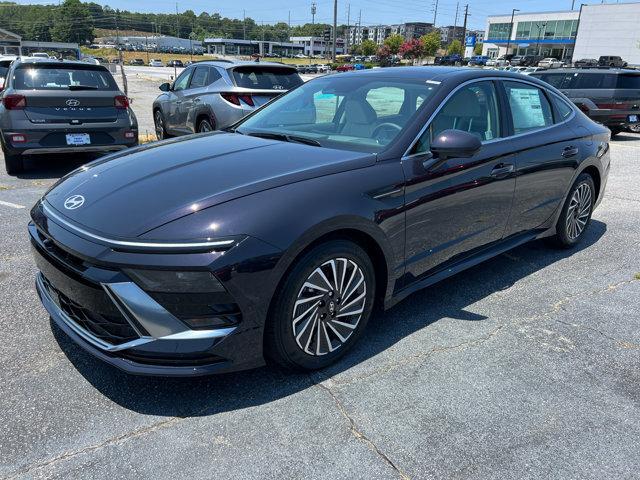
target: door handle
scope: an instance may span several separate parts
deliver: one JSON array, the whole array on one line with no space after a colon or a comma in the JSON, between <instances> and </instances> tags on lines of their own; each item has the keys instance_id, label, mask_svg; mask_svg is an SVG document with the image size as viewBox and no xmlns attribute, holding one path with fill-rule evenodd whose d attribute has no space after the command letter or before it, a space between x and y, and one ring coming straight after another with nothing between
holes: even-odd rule
<instances>
[{"instance_id":1,"label":"door handle","mask_svg":"<svg viewBox=\"0 0 640 480\"><path fill-rule=\"evenodd\" d=\"M493 168L491 172L491 176L495 178L503 178L507 176L514 171L514 165L512 164L499 163Z\"/></svg>"},{"instance_id":2,"label":"door handle","mask_svg":"<svg viewBox=\"0 0 640 480\"><path fill-rule=\"evenodd\" d=\"M577 147L571 146L567 146L569 147L565 147L562 151L562 157L567 158L569 158L575 156L579 153L579 149Z\"/></svg>"},{"instance_id":3,"label":"door handle","mask_svg":"<svg viewBox=\"0 0 640 480\"><path fill-rule=\"evenodd\" d=\"M176 101L175 104L178 104L176 105L183 103L182 101Z\"/></svg>"}]
</instances>

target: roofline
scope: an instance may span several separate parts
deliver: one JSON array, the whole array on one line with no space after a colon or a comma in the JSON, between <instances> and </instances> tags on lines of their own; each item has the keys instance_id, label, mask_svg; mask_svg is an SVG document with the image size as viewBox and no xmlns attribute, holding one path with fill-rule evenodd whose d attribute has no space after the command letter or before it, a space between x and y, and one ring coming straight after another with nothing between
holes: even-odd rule
<instances>
[{"instance_id":1,"label":"roofline","mask_svg":"<svg viewBox=\"0 0 640 480\"><path fill-rule=\"evenodd\" d=\"M559 13L572 13L579 14L579 10L560 10L556 11L545 11L523 12L515 13L514 16L515 17L527 15L554 14ZM506 14L487 15L487 19L491 18L504 17L510 17L512 13L504 13ZM612 5L614 4L609 4Z\"/></svg>"}]
</instances>

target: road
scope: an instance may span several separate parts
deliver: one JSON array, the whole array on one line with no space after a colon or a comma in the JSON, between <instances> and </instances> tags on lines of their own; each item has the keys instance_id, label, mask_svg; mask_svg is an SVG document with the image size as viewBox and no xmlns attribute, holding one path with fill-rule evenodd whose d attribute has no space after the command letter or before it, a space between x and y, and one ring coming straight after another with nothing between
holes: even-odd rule
<instances>
[{"instance_id":1,"label":"road","mask_svg":"<svg viewBox=\"0 0 640 480\"><path fill-rule=\"evenodd\" d=\"M253 371L194 380L142 378L126 375L89 357L51 324L34 291L34 268L26 231L30 207L54 181L80 162L65 158L41 159L19 178L0 173L0 221L3 227L0 248L0 386L0 477L9 479L200 478L254 479L277 478L386 479L411 478L514 479L532 478L636 479L640 470L640 221L640 135L625 134L612 143L612 168L606 194L583 243L577 250L556 250L539 241L528 244L415 294L391 310L372 319L365 335L352 353L328 370L311 374L293 374L269 366Z\"/></svg>"}]
</instances>

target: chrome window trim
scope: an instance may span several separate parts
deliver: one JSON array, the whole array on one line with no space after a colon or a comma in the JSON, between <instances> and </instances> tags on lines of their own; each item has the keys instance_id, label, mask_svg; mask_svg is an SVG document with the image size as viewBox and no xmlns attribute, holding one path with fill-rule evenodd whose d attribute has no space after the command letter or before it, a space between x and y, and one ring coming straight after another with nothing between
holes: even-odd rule
<instances>
[{"instance_id":1,"label":"chrome window trim","mask_svg":"<svg viewBox=\"0 0 640 480\"><path fill-rule=\"evenodd\" d=\"M401 158L401 160L409 159L423 154L426 152L409 153L415 146L421 137L428 128L435 117L454 94L459 90L470 84L485 81L512 81L527 84L557 96L559 96L544 87L523 79L508 77L485 77L468 80L459 85L446 96L435 111L431 115L427 121L410 144ZM576 116L575 105L572 104L573 114L563 122L555 123L551 125L504 137L499 137L491 140L483 141L482 145L508 140L535 133L561 125L568 122Z\"/></svg>"},{"instance_id":2,"label":"chrome window trim","mask_svg":"<svg viewBox=\"0 0 640 480\"><path fill-rule=\"evenodd\" d=\"M220 240L200 242L175 242L171 243L155 242L131 241L117 240L94 234L72 224L67 221L57 214L42 201L42 206L47 216L51 217L57 222L61 223L64 227L72 231L81 235L108 245L118 247L134 247L153 250L154 249L183 249L194 248L227 247L235 243L235 240Z\"/></svg>"}]
</instances>

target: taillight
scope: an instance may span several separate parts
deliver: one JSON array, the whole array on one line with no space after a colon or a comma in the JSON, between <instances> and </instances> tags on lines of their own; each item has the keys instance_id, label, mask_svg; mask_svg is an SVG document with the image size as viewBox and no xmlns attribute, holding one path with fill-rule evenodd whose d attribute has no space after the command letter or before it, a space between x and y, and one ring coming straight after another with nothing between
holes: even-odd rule
<instances>
[{"instance_id":1,"label":"taillight","mask_svg":"<svg viewBox=\"0 0 640 480\"><path fill-rule=\"evenodd\" d=\"M114 102L115 108L120 109L127 109L129 106L129 101L128 97L121 95L114 97Z\"/></svg>"},{"instance_id":2,"label":"taillight","mask_svg":"<svg viewBox=\"0 0 640 480\"><path fill-rule=\"evenodd\" d=\"M22 95L16 94L11 94L3 97L2 102L5 108L9 110L15 110L24 109L26 106L26 97Z\"/></svg>"},{"instance_id":3,"label":"taillight","mask_svg":"<svg viewBox=\"0 0 640 480\"><path fill-rule=\"evenodd\" d=\"M26 135L22 134L12 134L11 133L10 138L12 144L21 143L26 143L27 141Z\"/></svg>"},{"instance_id":4,"label":"taillight","mask_svg":"<svg viewBox=\"0 0 640 480\"><path fill-rule=\"evenodd\" d=\"M615 102L617 103L597 103L598 108L605 109L609 109L613 110L618 109L622 109L627 110L632 109L632 105L620 102Z\"/></svg>"},{"instance_id":5,"label":"taillight","mask_svg":"<svg viewBox=\"0 0 640 480\"><path fill-rule=\"evenodd\" d=\"M224 93L223 93L219 94L227 101L235 105L239 106L241 105L240 101L242 101L248 105L252 107L254 106L254 102L252 96L249 94Z\"/></svg>"},{"instance_id":6,"label":"taillight","mask_svg":"<svg viewBox=\"0 0 640 480\"><path fill-rule=\"evenodd\" d=\"M136 138L136 132L132 131L125 131L124 133L124 137L127 139L132 139Z\"/></svg>"},{"instance_id":7,"label":"taillight","mask_svg":"<svg viewBox=\"0 0 640 480\"><path fill-rule=\"evenodd\" d=\"M581 103L577 105L578 107L583 113L587 114L591 111L590 110L586 105Z\"/></svg>"}]
</instances>

